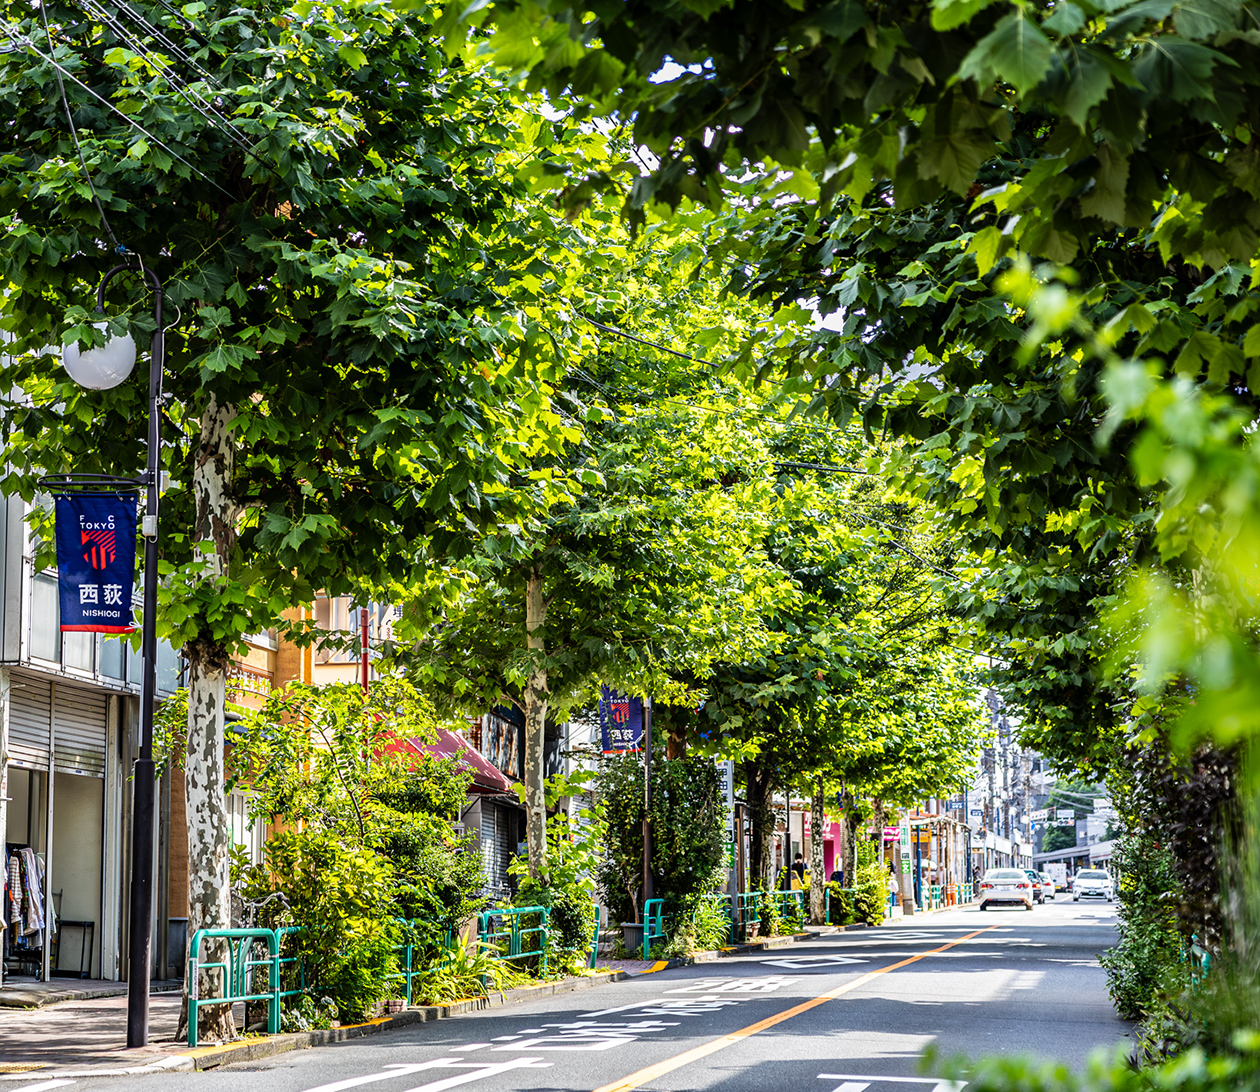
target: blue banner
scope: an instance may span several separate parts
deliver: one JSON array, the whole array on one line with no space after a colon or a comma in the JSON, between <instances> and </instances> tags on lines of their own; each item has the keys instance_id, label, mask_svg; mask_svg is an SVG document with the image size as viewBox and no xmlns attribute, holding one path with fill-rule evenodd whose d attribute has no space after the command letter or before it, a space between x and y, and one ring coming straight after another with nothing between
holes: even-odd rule
<instances>
[{"instance_id":1,"label":"blue banner","mask_svg":"<svg viewBox=\"0 0 1260 1092\"><path fill-rule=\"evenodd\" d=\"M602 685L599 707L602 752L606 754L636 751L642 748L643 726L643 706L641 698L627 696Z\"/></svg>"},{"instance_id":2,"label":"blue banner","mask_svg":"<svg viewBox=\"0 0 1260 1092\"><path fill-rule=\"evenodd\" d=\"M134 584L138 493L83 493L60 494L55 497L55 516L61 631L124 633L133 631L132 596Z\"/></svg>"}]
</instances>

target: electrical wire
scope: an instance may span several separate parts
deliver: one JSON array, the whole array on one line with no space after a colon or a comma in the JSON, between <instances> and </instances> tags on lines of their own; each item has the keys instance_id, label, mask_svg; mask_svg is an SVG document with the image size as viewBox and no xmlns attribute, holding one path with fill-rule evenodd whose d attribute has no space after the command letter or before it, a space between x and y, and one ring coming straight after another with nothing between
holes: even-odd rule
<instances>
[{"instance_id":1,"label":"electrical wire","mask_svg":"<svg viewBox=\"0 0 1260 1092\"><path fill-rule=\"evenodd\" d=\"M107 108L111 112L117 115L155 144L162 148L191 171L213 186L235 203L238 199L212 178L147 130L132 118L117 108L113 103L99 95L56 61L53 57L43 54L30 39L26 37L6 22L0 22L0 28L20 46L25 48L68 78Z\"/></svg>"},{"instance_id":2,"label":"electrical wire","mask_svg":"<svg viewBox=\"0 0 1260 1092\"><path fill-rule=\"evenodd\" d=\"M142 14L134 10L123 0L114 0L115 7L126 14L157 40L197 71L206 81L223 90L224 86L219 79L201 67L191 55L175 42L166 36L164 32L146 19ZM194 27L179 15L186 29L195 34Z\"/></svg>"},{"instance_id":3,"label":"electrical wire","mask_svg":"<svg viewBox=\"0 0 1260 1092\"><path fill-rule=\"evenodd\" d=\"M181 82L170 67L111 15L95 0L80 0L84 4L94 10L110 29L159 72L176 92L196 111L208 121L212 129L231 142L245 155L251 156L264 167L268 166L255 155L249 143L236 133L229 120L219 113L204 99L185 83L182 87Z\"/></svg>"},{"instance_id":4,"label":"electrical wire","mask_svg":"<svg viewBox=\"0 0 1260 1092\"><path fill-rule=\"evenodd\" d=\"M111 227L96 189L79 140L65 88L62 73L58 66L56 74L61 100L82 170L101 220L102 225L116 252L122 253L125 249L119 242ZM54 48L44 2L40 0L39 7L50 53L54 53Z\"/></svg>"}]
</instances>

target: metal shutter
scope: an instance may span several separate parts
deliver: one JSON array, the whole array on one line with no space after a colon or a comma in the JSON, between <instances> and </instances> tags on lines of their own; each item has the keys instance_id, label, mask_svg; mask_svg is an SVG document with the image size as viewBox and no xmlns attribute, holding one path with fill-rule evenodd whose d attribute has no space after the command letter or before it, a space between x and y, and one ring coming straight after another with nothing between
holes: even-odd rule
<instances>
[{"instance_id":1,"label":"metal shutter","mask_svg":"<svg viewBox=\"0 0 1260 1092\"><path fill-rule=\"evenodd\" d=\"M48 680L15 676L12 679L10 693L9 732L10 763L24 768L47 771L51 688Z\"/></svg>"},{"instance_id":2,"label":"metal shutter","mask_svg":"<svg viewBox=\"0 0 1260 1092\"><path fill-rule=\"evenodd\" d=\"M492 889L497 886L496 870L497 816L498 808L488 800L482 800L481 807L480 846L487 886Z\"/></svg>"},{"instance_id":3,"label":"metal shutter","mask_svg":"<svg viewBox=\"0 0 1260 1092\"><path fill-rule=\"evenodd\" d=\"M71 687L58 683L56 690L56 714L54 739L56 767L59 771L104 778L105 767L108 697L100 693Z\"/></svg>"}]
</instances>

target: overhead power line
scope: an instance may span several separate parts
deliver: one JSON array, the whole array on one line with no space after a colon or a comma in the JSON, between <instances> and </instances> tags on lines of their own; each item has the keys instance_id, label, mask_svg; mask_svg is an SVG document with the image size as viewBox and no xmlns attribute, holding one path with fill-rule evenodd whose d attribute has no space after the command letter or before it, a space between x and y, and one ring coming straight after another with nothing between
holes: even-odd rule
<instances>
[{"instance_id":1,"label":"overhead power line","mask_svg":"<svg viewBox=\"0 0 1260 1092\"><path fill-rule=\"evenodd\" d=\"M0 27L18 45L25 48L68 78L108 109L112 113L117 115L153 143L160 147L195 174L216 188L234 203L238 199L210 176L195 166L164 142L151 133L131 117L121 111L111 102L95 92L51 56L45 54L26 36L6 22L0 22Z\"/></svg>"}]
</instances>

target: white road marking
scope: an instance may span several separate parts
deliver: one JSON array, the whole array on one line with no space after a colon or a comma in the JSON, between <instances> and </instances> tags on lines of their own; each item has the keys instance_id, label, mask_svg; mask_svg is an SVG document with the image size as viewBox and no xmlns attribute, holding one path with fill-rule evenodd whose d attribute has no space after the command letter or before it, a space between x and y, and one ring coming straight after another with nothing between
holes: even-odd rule
<instances>
[{"instance_id":1,"label":"white road marking","mask_svg":"<svg viewBox=\"0 0 1260 1092\"><path fill-rule=\"evenodd\" d=\"M821 967L849 965L869 962L869 956L863 957L857 957L834 955L804 956L785 957L778 959L760 961L763 965L779 967L794 970L808 970Z\"/></svg>"},{"instance_id":2,"label":"white road marking","mask_svg":"<svg viewBox=\"0 0 1260 1092\"><path fill-rule=\"evenodd\" d=\"M721 1008L739 1005L741 1001L730 998L723 998L716 994L709 994L700 996L685 998L660 998L582 1014L587 1019L631 1011L645 1015L701 1015L720 1010Z\"/></svg>"},{"instance_id":3,"label":"white road marking","mask_svg":"<svg viewBox=\"0 0 1260 1092\"><path fill-rule=\"evenodd\" d=\"M546 1068L553 1065L539 1058L518 1058L502 1062L479 1064L469 1072L445 1078L408 1089L406 1092L437 1092L516 1069L533 1069ZM460 1063L466 1067L470 1063Z\"/></svg>"},{"instance_id":4,"label":"white road marking","mask_svg":"<svg viewBox=\"0 0 1260 1092\"><path fill-rule=\"evenodd\" d=\"M968 1082L933 1078L922 1078L876 1075L859 1075L823 1073L818 1075L818 1079L827 1080L839 1080L847 1083L837 1086L832 1092L856 1092L873 1084L885 1083L906 1084L924 1084L934 1086L930 1092L961 1092Z\"/></svg>"},{"instance_id":5,"label":"white road marking","mask_svg":"<svg viewBox=\"0 0 1260 1092\"><path fill-rule=\"evenodd\" d=\"M489 1043L470 1043L462 1046L449 1048L452 1052L464 1052L483 1049L489 1046Z\"/></svg>"},{"instance_id":6,"label":"white road marking","mask_svg":"<svg viewBox=\"0 0 1260 1092\"><path fill-rule=\"evenodd\" d=\"M494 1051L547 1049L570 1051L601 1051L630 1043L644 1036L660 1032L669 1027L677 1027L678 1023L655 1019L618 1023L599 1023L587 1020L548 1024L549 1033L515 1043L494 1047Z\"/></svg>"},{"instance_id":7,"label":"white road marking","mask_svg":"<svg viewBox=\"0 0 1260 1092\"><path fill-rule=\"evenodd\" d=\"M40 1092L70 1085L74 1083L74 1079L50 1079L16 1089L11 1090L11 1092Z\"/></svg>"},{"instance_id":8,"label":"white road marking","mask_svg":"<svg viewBox=\"0 0 1260 1092\"><path fill-rule=\"evenodd\" d=\"M441 1058L432 1061L420 1063L395 1063L387 1065L384 1072L346 1079L305 1090L305 1092L339 1092L364 1085L411 1074L429 1069L444 1067L459 1063L462 1059L454 1058Z\"/></svg>"},{"instance_id":9,"label":"white road marking","mask_svg":"<svg viewBox=\"0 0 1260 1092\"><path fill-rule=\"evenodd\" d=\"M668 990L667 993L768 993L804 981L798 976L774 975L749 978L705 978L689 985Z\"/></svg>"}]
</instances>

